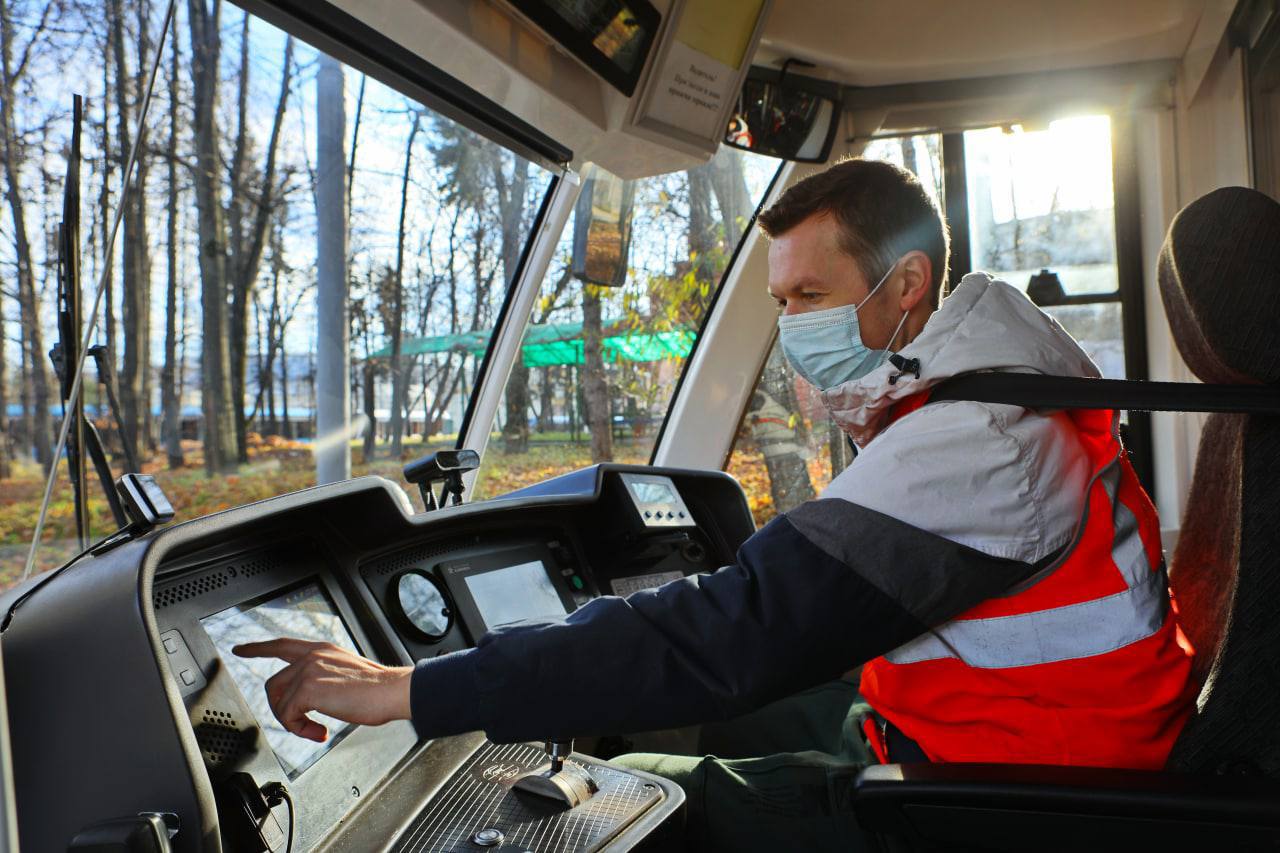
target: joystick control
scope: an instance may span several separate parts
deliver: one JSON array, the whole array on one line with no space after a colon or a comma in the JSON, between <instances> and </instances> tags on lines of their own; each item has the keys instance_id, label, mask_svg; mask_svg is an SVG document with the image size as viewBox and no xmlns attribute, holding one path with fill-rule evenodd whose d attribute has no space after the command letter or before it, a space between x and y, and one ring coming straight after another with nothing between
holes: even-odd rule
<instances>
[{"instance_id":1,"label":"joystick control","mask_svg":"<svg viewBox=\"0 0 1280 853\"><path fill-rule=\"evenodd\" d=\"M550 762L523 775L514 784L515 789L562 802L572 808L584 803L600 789L586 768L576 762L567 762L566 758L572 753L573 744L571 740L548 740L543 744Z\"/></svg>"}]
</instances>

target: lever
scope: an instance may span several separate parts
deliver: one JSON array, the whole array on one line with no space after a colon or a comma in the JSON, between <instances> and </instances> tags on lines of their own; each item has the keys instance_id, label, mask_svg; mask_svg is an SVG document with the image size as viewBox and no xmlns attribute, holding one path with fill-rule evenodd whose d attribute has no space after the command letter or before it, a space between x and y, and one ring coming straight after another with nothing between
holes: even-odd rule
<instances>
[{"instance_id":1,"label":"lever","mask_svg":"<svg viewBox=\"0 0 1280 853\"><path fill-rule=\"evenodd\" d=\"M543 745L549 759L549 763L520 777L514 784L515 789L561 802L572 808L582 804L598 792L599 787L586 768L579 764L564 760L572 754L573 740L548 740Z\"/></svg>"}]
</instances>

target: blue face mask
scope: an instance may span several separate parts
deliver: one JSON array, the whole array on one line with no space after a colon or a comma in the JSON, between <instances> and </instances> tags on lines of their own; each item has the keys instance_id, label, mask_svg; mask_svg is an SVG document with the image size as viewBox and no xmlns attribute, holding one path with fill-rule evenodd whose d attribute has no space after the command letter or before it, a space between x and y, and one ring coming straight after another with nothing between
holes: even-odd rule
<instances>
[{"instance_id":1,"label":"blue face mask","mask_svg":"<svg viewBox=\"0 0 1280 853\"><path fill-rule=\"evenodd\" d=\"M886 349L870 349L862 342L858 312L884 284L897 267L896 262L861 303L801 314L779 316L778 323L780 342L787 359L795 371L809 383L824 391L866 375L885 362L890 352ZM905 312L889 341L891 347L905 321Z\"/></svg>"}]
</instances>

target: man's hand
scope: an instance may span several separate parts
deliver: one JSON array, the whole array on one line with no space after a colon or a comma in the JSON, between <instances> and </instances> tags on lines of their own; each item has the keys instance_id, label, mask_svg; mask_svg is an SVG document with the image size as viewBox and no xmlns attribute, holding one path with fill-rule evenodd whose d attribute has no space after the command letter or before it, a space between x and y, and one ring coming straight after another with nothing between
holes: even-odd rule
<instances>
[{"instance_id":1,"label":"man's hand","mask_svg":"<svg viewBox=\"0 0 1280 853\"><path fill-rule=\"evenodd\" d=\"M387 667L330 643L283 638L239 645L232 650L237 656L249 658L278 658L289 664L266 681L265 688L271 709L284 728L295 735L321 742L328 737L325 727L305 715L312 710L348 722L367 725L378 725L394 720L410 718L410 683L413 667Z\"/></svg>"}]
</instances>

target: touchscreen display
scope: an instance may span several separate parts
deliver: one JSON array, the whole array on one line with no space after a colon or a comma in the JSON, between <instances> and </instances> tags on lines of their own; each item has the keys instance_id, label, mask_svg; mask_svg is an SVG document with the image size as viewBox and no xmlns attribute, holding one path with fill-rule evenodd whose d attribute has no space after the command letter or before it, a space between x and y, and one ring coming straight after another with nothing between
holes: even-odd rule
<instances>
[{"instance_id":1,"label":"touchscreen display","mask_svg":"<svg viewBox=\"0 0 1280 853\"><path fill-rule=\"evenodd\" d=\"M231 650L237 644L287 637L329 642L358 653L354 640L319 584L312 582L264 601L240 605L203 618L201 623L216 648L224 666L239 688L290 779L295 779L353 729L353 725L319 714L309 715L328 729L328 739L321 744L291 734L280 725L271 711L264 688L265 680L285 666L283 660L262 658L248 659L235 656Z\"/></svg>"},{"instance_id":2,"label":"touchscreen display","mask_svg":"<svg viewBox=\"0 0 1280 853\"><path fill-rule=\"evenodd\" d=\"M542 562L536 560L507 568L466 576L465 582L487 629L518 621L563 618L568 612L555 589Z\"/></svg>"}]
</instances>

